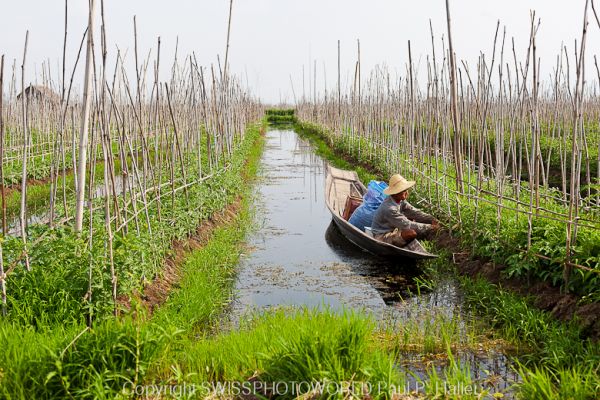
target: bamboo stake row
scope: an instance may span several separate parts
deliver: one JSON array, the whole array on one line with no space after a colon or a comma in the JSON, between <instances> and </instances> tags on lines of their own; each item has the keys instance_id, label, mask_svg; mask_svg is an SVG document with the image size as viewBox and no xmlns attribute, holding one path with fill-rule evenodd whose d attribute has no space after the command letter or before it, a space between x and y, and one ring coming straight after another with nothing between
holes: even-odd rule
<instances>
[{"instance_id":1,"label":"bamboo stake row","mask_svg":"<svg viewBox=\"0 0 600 400\"><path fill-rule=\"evenodd\" d=\"M26 37L21 70L21 93L17 94L15 62L6 105L0 100L0 176L3 210L7 207L4 195L6 170L21 168L21 203L18 227L24 251L12 259L8 268L4 268L0 242L0 284L4 313L6 309L6 275L22 266L28 270L41 266L30 265L27 249L39 242L50 230L28 241L28 220L35 215L28 213L27 183L37 164L49 165L49 175L44 178L50 185L49 197L39 218L51 228L70 226L77 233L85 236L91 251L97 238L106 238L105 254L111 278L112 299L116 313L119 274L114 255L114 237L144 230L153 238L153 218L164 219L164 210L174 205L176 197L181 191L190 209L198 209L189 194L189 189L226 170L232 155L243 138L248 125L262 117L263 107L228 69L229 33L223 68L199 66L194 54L180 59L176 51L167 82L158 80L161 63L161 38L157 40L154 60L151 49L143 60L138 55L137 18L133 19L135 75L131 80L127 74L125 55L118 49L114 66L107 66L106 27L104 13L104 1L100 0L100 18L99 43L95 42L95 0L89 0L88 22L68 81L66 58L68 4L65 0L65 27L62 64L58 79L53 80L49 65L43 68L42 85L26 85L25 75L28 33ZM84 87L82 98L73 89L74 77L78 66L86 42ZM89 252L87 303L93 301L94 261ZM7 222L3 211L3 234L10 237L15 230ZM96 213L103 213L103 228L93 222ZM4 81L4 56L0 69L0 90ZM150 215L150 207L154 207L158 214ZM94 316L90 314L87 322L91 325ZM53 94L58 80L58 94ZM40 93L35 87L45 87ZM96 174L97 167L104 173Z\"/></svg>"},{"instance_id":2,"label":"bamboo stake row","mask_svg":"<svg viewBox=\"0 0 600 400\"><path fill-rule=\"evenodd\" d=\"M582 229L597 231L600 227L600 69L596 66L599 81L590 86L584 75L588 1L585 6L582 38L576 50L575 73L570 70L571 61L566 46L560 51L550 83L540 78L541 60L537 51L537 32L541 22L532 11L530 23L530 36L524 59L520 60L513 40L511 61L506 60L509 43L497 23L491 57L481 54L475 67L470 66L464 61L456 62L452 44L450 9L446 1L448 42L442 41L444 60L438 61L434 32L430 22L432 50L427 59L425 81L416 76L410 42L408 42L408 62L405 75L396 78L384 68L375 68L363 84L360 71L360 55L354 67L355 81L343 88L338 65L337 96L328 96L326 87L315 97L301 97L297 103L297 114L301 120L324 127L331 142L341 146L360 160L384 162L384 171L424 177L423 193L432 206L454 223L463 223L461 204L468 204L474 208L471 222L477 227L483 203L493 205L497 220L495 236L500 239L501 222L509 210L516 213L517 220L524 218L527 228L526 250L531 249L534 229L547 221L560 222L566 232L564 270L567 283L573 266L573 247L577 246L578 231Z\"/></svg>"}]
</instances>

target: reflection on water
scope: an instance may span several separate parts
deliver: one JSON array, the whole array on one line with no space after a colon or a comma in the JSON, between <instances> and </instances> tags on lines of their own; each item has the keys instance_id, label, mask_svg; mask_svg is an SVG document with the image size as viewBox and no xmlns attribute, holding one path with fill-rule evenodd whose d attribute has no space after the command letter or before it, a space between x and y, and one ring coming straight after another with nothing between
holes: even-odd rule
<instances>
[{"instance_id":1,"label":"reflection on water","mask_svg":"<svg viewBox=\"0 0 600 400\"><path fill-rule=\"evenodd\" d=\"M489 394L500 392L504 394L502 398L506 399L513 398L513 394L509 388L521 379L511 367L512 363L509 358L500 351L491 350L483 352L465 351L458 352L457 360L461 369L465 370L470 377L471 382L470 387L479 394L486 390ZM452 361L432 359L425 355L414 353L406 353L399 356L398 368L405 373L408 378L407 387L416 388L423 387L423 381L427 385L428 376L432 370L436 371L437 376L444 377L444 371ZM489 395L482 398L494 398Z\"/></svg>"},{"instance_id":2,"label":"reflection on water","mask_svg":"<svg viewBox=\"0 0 600 400\"><path fill-rule=\"evenodd\" d=\"M123 192L127 192L131 190L131 188L137 187L137 181L133 175L129 175L126 179L121 176L115 177L114 182L114 189L111 181L108 190L112 196L114 192L118 196L123 194ZM92 198L101 198L105 197L106 190L105 183L97 184L92 191ZM151 183L148 183L148 186L151 186Z\"/></svg>"},{"instance_id":3,"label":"reflection on water","mask_svg":"<svg viewBox=\"0 0 600 400\"><path fill-rule=\"evenodd\" d=\"M414 295L418 291L414 278L421 274L415 260L405 259L396 260L378 257L361 249L344 237L335 223L331 221L325 232L325 242L334 253L342 260L352 265L355 273L368 279L371 285L378 290L380 295L386 304L390 306Z\"/></svg>"},{"instance_id":4,"label":"reflection on water","mask_svg":"<svg viewBox=\"0 0 600 400\"><path fill-rule=\"evenodd\" d=\"M38 224L49 224L50 220L49 203L45 203L32 207L28 207L26 211L26 227ZM133 176L123 179L122 176L117 176L114 181L114 187L109 185L109 193L114 193L118 196L121 196L124 192L129 193L132 189L132 188L137 186L137 182ZM8 223L8 235L14 236L21 234L21 223L18 209L7 217L10 221ZM106 189L104 183L96 184L91 192L92 194L92 199L97 199L105 197Z\"/></svg>"},{"instance_id":5,"label":"reflection on water","mask_svg":"<svg viewBox=\"0 0 600 400\"><path fill-rule=\"evenodd\" d=\"M256 190L256 228L249 241L250 254L242 261L236 284L236 299L234 303L234 316L250 310L284 306L328 307L334 309L350 308L366 310L379 318L389 313L397 304L405 304L405 300L419 292L415 280L420 274L414 260L401 258L394 260L376 257L353 245L344 238L332 221L324 200L324 182L326 167L324 160L316 156L311 146L300 138L292 131L270 131L267 135L267 143L262 162L261 181Z\"/></svg>"},{"instance_id":6,"label":"reflection on water","mask_svg":"<svg viewBox=\"0 0 600 400\"><path fill-rule=\"evenodd\" d=\"M25 226L28 227L32 225L39 224L45 224L49 223L50 215L47 210L39 211L39 212L34 209L26 211L28 215L26 218ZM19 216L12 219L8 224L8 230L7 234L11 236L20 235L21 233L21 221Z\"/></svg>"}]
</instances>

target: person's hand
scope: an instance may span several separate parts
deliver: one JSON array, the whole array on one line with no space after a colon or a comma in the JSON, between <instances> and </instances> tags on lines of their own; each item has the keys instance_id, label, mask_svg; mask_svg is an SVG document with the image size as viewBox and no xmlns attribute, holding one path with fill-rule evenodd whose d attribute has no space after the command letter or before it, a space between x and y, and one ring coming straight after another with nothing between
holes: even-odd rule
<instances>
[{"instance_id":1,"label":"person's hand","mask_svg":"<svg viewBox=\"0 0 600 400\"><path fill-rule=\"evenodd\" d=\"M406 229L401 231L401 235L403 239L407 242L409 242L417 237L417 232L411 229Z\"/></svg>"}]
</instances>

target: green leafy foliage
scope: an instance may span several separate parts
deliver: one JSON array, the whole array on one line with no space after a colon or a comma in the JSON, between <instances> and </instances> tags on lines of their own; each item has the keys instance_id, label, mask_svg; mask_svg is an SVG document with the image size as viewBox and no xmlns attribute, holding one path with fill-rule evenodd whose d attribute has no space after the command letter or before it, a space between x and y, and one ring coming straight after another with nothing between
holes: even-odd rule
<instances>
[{"instance_id":1,"label":"green leafy foliage","mask_svg":"<svg viewBox=\"0 0 600 400\"><path fill-rule=\"evenodd\" d=\"M82 323L90 313L95 320L110 317L113 307L109 255L106 246L107 241L103 210L93 213L92 225L93 237L86 228L79 237L68 226L51 229L44 225L34 225L29 228L27 250L31 271L25 271L23 245L20 238L8 237L4 244L5 264L14 264L14 272L8 276L8 318L22 325L46 329L62 323ZM235 153L227 162L228 167L217 170L201 184L190 186L186 192L182 190L171 196L163 197L160 219L156 201L148 208L150 228L142 218L138 223L131 222L127 231L123 230L114 235L113 246L113 260L118 282L118 296L129 297L132 293L141 291L145 283L154 279L160 272L163 261L169 253L172 240L181 239L194 232L201 222L233 200L243 184L242 172L247 158L260 133L256 126L248 132ZM197 163L196 159L190 159L190 173L194 173ZM90 271L92 278L91 293L88 286ZM88 215L85 225L90 223Z\"/></svg>"}]
</instances>

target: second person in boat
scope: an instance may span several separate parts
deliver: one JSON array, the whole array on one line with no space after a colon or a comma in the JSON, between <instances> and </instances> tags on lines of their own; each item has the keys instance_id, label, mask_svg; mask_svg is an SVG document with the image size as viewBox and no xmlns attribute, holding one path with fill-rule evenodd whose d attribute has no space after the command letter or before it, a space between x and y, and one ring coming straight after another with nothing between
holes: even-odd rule
<instances>
[{"instance_id":1,"label":"second person in boat","mask_svg":"<svg viewBox=\"0 0 600 400\"><path fill-rule=\"evenodd\" d=\"M399 174L395 174L390 178L389 185L383 192L388 196L382 203L376 211L373 220L371 229L375 239L400 247L404 246L416 238L425 238L439 229L439 222L432 216L412 206L407 200L409 193L409 189L413 187L416 182L407 180Z\"/></svg>"}]
</instances>

